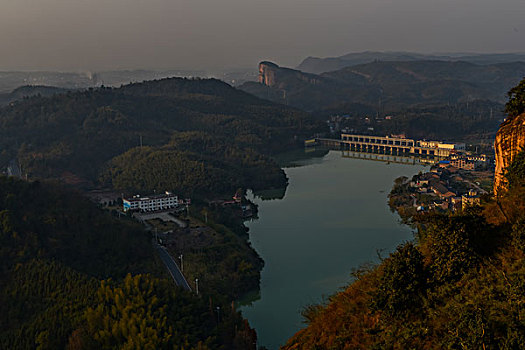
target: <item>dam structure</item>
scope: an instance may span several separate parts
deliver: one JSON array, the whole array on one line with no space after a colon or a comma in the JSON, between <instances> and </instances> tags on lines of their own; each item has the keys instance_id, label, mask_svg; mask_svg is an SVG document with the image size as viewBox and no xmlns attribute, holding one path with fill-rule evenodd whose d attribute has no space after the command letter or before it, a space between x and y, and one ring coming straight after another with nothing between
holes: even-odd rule
<instances>
[{"instance_id":1,"label":"dam structure","mask_svg":"<svg viewBox=\"0 0 525 350\"><path fill-rule=\"evenodd\" d=\"M317 138L305 141L305 147L319 146L341 151L352 154L359 155L355 157L362 158L361 155L371 154L424 158L430 158L436 160L447 158L452 154L465 152L465 143L450 143L438 141L417 140L396 136L380 136L349 134L342 133L340 139L321 138ZM375 160L391 161L391 157L376 157Z\"/></svg>"}]
</instances>

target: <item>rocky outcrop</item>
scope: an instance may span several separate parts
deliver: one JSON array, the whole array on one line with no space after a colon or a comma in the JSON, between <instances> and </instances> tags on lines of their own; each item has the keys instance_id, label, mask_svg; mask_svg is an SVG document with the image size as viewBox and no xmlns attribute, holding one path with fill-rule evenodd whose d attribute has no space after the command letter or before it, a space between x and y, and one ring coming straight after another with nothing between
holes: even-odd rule
<instances>
[{"instance_id":1,"label":"rocky outcrop","mask_svg":"<svg viewBox=\"0 0 525 350\"><path fill-rule=\"evenodd\" d=\"M509 117L500 127L497 133L494 146L496 155L496 164L494 186L494 193L504 190L506 186L504 174L505 169L514 159L521 149L525 149L525 112L515 117Z\"/></svg>"},{"instance_id":2,"label":"rocky outcrop","mask_svg":"<svg viewBox=\"0 0 525 350\"><path fill-rule=\"evenodd\" d=\"M313 74L304 73L300 71L292 69L281 67L274 63L266 61L264 61L259 64L259 77L258 79L259 83L271 87L275 87L281 89L287 89L285 88L300 86L305 83L315 85L321 82L322 78Z\"/></svg>"},{"instance_id":3,"label":"rocky outcrop","mask_svg":"<svg viewBox=\"0 0 525 350\"><path fill-rule=\"evenodd\" d=\"M261 62L259 65L259 75L258 79L259 83L269 86L274 86L275 84L275 80L276 72L279 68L279 66L271 62Z\"/></svg>"}]
</instances>

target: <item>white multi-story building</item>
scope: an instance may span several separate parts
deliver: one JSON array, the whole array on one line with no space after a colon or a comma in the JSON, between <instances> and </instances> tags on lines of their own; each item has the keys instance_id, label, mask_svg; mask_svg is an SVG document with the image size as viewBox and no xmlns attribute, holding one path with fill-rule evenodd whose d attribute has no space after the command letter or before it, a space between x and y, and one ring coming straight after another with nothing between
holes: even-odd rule
<instances>
[{"instance_id":1,"label":"white multi-story building","mask_svg":"<svg viewBox=\"0 0 525 350\"><path fill-rule=\"evenodd\" d=\"M449 143L437 141L418 141L420 147L433 148L448 150L465 151L466 147L465 143Z\"/></svg>"},{"instance_id":2,"label":"white multi-story building","mask_svg":"<svg viewBox=\"0 0 525 350\"><path fill-rule=\"evenodd\" d=\"M166 191L165 194L156 195L145 197L141 197L138 195L134 196L131 198L123 198L123 210L126 211L130 210L133 211L145 211L143 212L153 211L164 210L176 208L179 204L178 196Z\"/></svg>"}]
</instances>

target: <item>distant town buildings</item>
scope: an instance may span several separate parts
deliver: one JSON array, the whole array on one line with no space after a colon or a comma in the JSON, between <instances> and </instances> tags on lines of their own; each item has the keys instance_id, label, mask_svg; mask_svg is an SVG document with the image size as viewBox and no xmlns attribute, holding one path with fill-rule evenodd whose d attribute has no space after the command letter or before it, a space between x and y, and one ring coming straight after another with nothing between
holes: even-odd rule
<instances>
[{"instance_id":1,"label":"distant town buildings","mask_svg":"<svg viewBox=\"0 0 525 350\"><path fill-rule=\"evenodd\" d=\"M459 153L455 154L450 154L450 165L459 169L468 170L475 170L479 166L487 164L488 160L487 156L484 154L474 155L466 153Z\"/></svg>"},{"instance_id":2,"label":"distant town buildings","mask_svg":"<svg viewBox=\"0 0 525 350\"><path fill-rule=\"evenodd\" d=\"M443 161L432 167L431 172L416 174L408 184L410 193L412 193L413 203L407 204L416 207L417 211L425 211L435 209L457 211L472 206L480 205L481 195L487 192L465 178L471 172L464 170L460 175L457 168L450 166L448 161Z\"/></svg>"}]
</instances>

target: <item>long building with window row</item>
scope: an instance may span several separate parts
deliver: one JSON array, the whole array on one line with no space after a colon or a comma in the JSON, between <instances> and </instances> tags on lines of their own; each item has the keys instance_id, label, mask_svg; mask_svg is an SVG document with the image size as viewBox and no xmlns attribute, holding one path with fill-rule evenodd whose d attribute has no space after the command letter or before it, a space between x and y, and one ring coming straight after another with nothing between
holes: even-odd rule
<instances>
[{"instance_id":1,"label":"long building with window row","mask_svg":"<svg viewBox=\"0 0 525 350\"><path fill-rule=\"evenodd\" d=\"M150 196L146 197L142 197L138 195L134 196L130 198L123 198L123 211L140 211L147 212L154 211L171 209L175 208L179 205L179 201L178 196L166 191L164 194Z\"/></svg>"}]
</instances>

